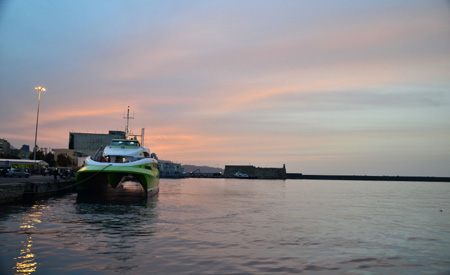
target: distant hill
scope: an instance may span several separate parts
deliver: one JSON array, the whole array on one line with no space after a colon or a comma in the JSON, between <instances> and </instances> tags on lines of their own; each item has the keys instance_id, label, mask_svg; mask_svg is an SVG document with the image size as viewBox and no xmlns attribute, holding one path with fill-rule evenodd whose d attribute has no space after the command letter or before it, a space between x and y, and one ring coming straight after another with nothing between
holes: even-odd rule
<instances>
[{"instance_id":1,"label":"distant hill","mask_svg":"<svg viewBox=\"0 0 450 275\"><path fill-rule=\"evenodd\" d=\"M187 165L182 165L182 167L184 170L184 172L189 173L199 169L199 172L204 173L223 173L224 170L220 168L211 167L207 166L203 166Z\"/></svg>"},{"instance_id":2,"label":"distant hill","mask_svg":"<svg viewBox=\"0 0 450 275\"><path fill-rule=\"evenodd\" d=\"M223 173L224 171L224 169L206 166L200 166L185 164L187 165L181 165L182 169L183 167L184 172L189 173L194 171L199 170L200 173ZM163 160L159 160L159 163L172 163L171 161Z\"/></svg>"}]
</instances>

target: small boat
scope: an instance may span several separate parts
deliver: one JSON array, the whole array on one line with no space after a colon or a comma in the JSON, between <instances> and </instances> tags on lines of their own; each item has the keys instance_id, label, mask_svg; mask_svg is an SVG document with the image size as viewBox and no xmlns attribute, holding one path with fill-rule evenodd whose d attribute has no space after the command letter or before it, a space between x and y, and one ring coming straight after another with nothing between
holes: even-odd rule
<instances>
[{"instance_id":1,"label":"small boat","mask_svg":"<svg viewBox=\"0 0 450 275\"><path fill-rule=\"evenodd\" d=\"M246 173L242 173L239 171L240 172L236 172L233 176L236 178L250 178L249 175L245 174Z\"/></svg>"},{"instance_id":2,"label":"small boat","mask_svg":"<svg viewBox=\"0 0 450 275\"><path fill-rule=\"evenodd\" d=\"M87 157L84 166L76 173L77 189L78 193L98 194L121 189L130 182L138 183L142 186L143 194L150 196L157 194L159 191L159 184L160 172L158 166L158 160L155 153L150 154L150 150L141 146L137 139L113 139L110 145L99 149L93 157Z\"/></svg>"}]
</instances>

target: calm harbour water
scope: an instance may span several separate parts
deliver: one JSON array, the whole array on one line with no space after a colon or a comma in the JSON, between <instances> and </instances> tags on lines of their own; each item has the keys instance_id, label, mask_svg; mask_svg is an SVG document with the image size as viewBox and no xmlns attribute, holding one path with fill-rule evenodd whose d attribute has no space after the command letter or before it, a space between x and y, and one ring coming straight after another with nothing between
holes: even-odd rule
<instances>
[{"instance_id":1,"label":"calm harbour water","mask_svg":"<svg viewBox=\"0 0 450 275\"><path fill-rule=\"evenodd\" d=\"M386 182L319 181L295 180L181 179L161 179L159 196L145 200L121 201L85 201L72 194L27 204L0 206L0 274L266 274L270 273L289 274L450 274L450 183Z\"/></svg>"}]
</instances>

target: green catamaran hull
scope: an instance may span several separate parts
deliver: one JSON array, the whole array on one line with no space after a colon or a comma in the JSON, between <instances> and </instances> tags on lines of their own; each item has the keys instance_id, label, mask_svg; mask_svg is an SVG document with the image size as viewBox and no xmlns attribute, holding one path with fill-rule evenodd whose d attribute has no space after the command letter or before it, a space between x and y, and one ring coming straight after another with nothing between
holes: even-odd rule
<instances>
[{"instance_id":1,"label":"green catamaran hull","mask_svg":"<svg viewBox=\"0 0 450 275\"><path fill-rule=\"evenodd\" d=\"M101 165L90 164L85 166L78 171L76 175L77 185L77 191L80 193L103 193L108 190L114 190L119 186L122 181L131 180L141 183L140 184L148 196L156 195L159 191L159 169L152 163L146 163L144 164L131 166L127 165L120 165L101 163Z\"/></svg>"}]
</instances>

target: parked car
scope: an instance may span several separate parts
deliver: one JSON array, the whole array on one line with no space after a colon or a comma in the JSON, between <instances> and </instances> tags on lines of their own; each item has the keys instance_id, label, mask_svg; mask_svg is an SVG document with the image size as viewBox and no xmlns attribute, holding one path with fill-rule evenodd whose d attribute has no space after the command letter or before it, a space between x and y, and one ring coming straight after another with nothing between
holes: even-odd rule
<instances>
[{"instance_id":1,"label":"parked car","mask_svg":"<svg viewBox=\"0 0 450 275\"><path fill-rule=\"evenodd\" d=\"M42 176L52 175L53 173L53 171L51 169L47 168L43 168L43 170L42 168L40 172Z\"/></svg>"},{"instance_id":2,"label":"parked car","mask_svg":"<svg viewBox=\"0 0 450 275\"><path fill-rule=\"evenodd\" d=\"M7 177L7 172L9 169L5 167L4 168L0 168L0 177Z\"/></svg>"},{"instance_id":3,"label":"parked car","mask_svg":"<svg viewBox=\"0 0 450 275\"><path fill-rule=\"evenodd\" d=\"M62 168L60 169L59 170L59 176L64 179L69 178L74 176L73 170L71 169L66 169Z\"/></svg>"},{"instance_id":4,"label":"parked car","mask_svg":"<svg viewBox=\"0 0 450 275\"><path fill-rule=\"evenodd\" d=\"M18 168L12 168L10 169L9 169L6 175L9 177L24 177L28 178L30 175L31 174L22 169Z\"/></svg>"}]
</instances>

